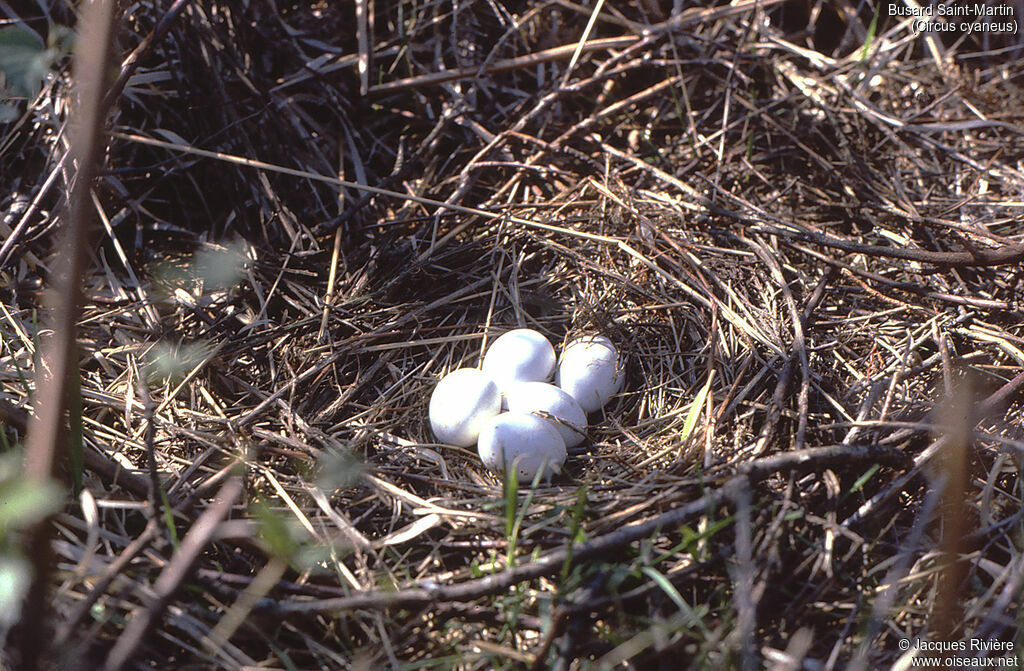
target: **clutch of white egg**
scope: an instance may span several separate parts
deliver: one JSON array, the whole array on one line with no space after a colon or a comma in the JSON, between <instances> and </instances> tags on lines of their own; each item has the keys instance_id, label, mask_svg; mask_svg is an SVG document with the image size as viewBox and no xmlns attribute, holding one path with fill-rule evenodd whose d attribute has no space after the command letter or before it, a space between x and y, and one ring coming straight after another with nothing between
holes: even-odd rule
<instances>
[{"instance_id":1,"label":"clutch of white egg","mask_svg":"<svg viewBox=\"0 0 1024 671\"><path fill-rule=\"evenodd\" d=\"M566 448L580 444L586 438L587 414L599 411L621 388L624 376L619 355L609 338L598 335L583 336L568 342L556 362L554 347L541 333L531 329L516 329L500 335L487 350L480 369L462 368L447 374L435 387L429 403L429 419L434 434L441 442L463 447L476 443L483 465L500 473L514 467L520 481L533 481L539 472L545 479L561 470L567 455Z\"/></svg>"}]
</instances>

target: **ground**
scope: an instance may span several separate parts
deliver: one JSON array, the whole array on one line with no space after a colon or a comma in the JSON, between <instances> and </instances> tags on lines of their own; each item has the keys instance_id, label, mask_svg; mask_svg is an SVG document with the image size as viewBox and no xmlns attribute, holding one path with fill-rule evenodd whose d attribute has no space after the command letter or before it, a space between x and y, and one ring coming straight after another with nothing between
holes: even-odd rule
<instances>
[{"instance_id":1,"label":"ground","mask_svg":"<svg viewBox=\"0 0 1024 671\"><path fill-rule=\"evenodd\" d=\"M0 370L7 456L0 490L13 512L0 519L7 652L10 667L197 668L863 669L1021 662L1024 565L1020 467L1024 444L1021 262L1024 258L1024 80L1017 4L982 29L960 16L931 31L900 11L912 5L768 0L696 4L625 0L604 3L398 0L253 3L149 3L117 7L114 77L92 188L77 191L63 153L82 139L68 123L99 91L71 95L87 40L65 39L79 21L68 6L28 8L19 18L47 67L10 104L0 143L3 221ZM626 381L552 482L514 482L484 468L474 450L436 443L426 417L431 390L446 371L477 364L494 337L517 326L538 329L559 347L577 334L604 333L622 352ZM62 407L37 384L67 379L68 433L57 436L56 484L28 486L47 405ZM74 248L88 255L71 284L83 293L70 373L43 354L72 292L54 292ZM34 575L44 597L12 630L12 601ZM79 216L86 236L65 244L57 233Z\"/></svg>"}]
</instances>

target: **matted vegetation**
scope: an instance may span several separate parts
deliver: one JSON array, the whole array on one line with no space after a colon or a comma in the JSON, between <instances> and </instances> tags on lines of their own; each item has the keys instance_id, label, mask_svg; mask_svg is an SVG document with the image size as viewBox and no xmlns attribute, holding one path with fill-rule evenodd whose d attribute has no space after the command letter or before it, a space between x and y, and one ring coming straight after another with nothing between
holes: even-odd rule
<instances>
[{"instance_id":1,"label":"matted vegetation","mask_svg":"<svg viewBox=\"0 0 1024 671\"><path fill-rule=\"evenodd\" d=\"M79 325L80 413L71 401L71 444L61 474L72 495L47 526L56 559L43 623L55 633L9 631L4 664L30 664L24 636L46 639L41 665L119 668L638 668L882 668L908 663L922 641L1021 643L1024 332L1021 291L1024 131L1020 37L993 33L925 35L881 6L772 0L678 7L648 0L608 0L597 10L570 2L362 0L355 3L144 3L121 17L117 53L123 63L91 205L98 222ZM606 333L626 356L626 385L551 483L506 482L481 466L474 450L435 444L425 415L430 392L443 372L476 363L494 336L520 325L538 329L557 344L583 331ZM54 272L52 233L64 215L70 68L59 59L40 90L2 130L0 165L3 184L2 409L11 445L24 439L47 318L39 289ZM45 561L20 545L15 519L2 528L6 566ZM20 20L41 35L74 21L64 5Z\"/></svg>"}]
</instances>

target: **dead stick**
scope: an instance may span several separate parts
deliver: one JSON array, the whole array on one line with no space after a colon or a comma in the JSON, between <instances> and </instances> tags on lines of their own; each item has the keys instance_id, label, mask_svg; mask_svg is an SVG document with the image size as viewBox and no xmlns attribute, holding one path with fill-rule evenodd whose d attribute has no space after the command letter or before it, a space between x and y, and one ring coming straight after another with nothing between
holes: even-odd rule
<instances>
[{"instance_id":1,"label":"dead stick","mask_svg":"<svg viewBox=\"0 0 1024 671\"><path fill-rule=\"evenodd\" d=\"M129 543L115 560L107 566L98 582L93 586L83 600L78 602L71 614L58 628L55 640L58 645L66 643L77 630L80 624L88 615L93 605L103 596L114 581L137 555L145 549L153 539L157 537L159 529L156 519L151 518L143 532Z\"/></svg>"},{"instance_id":2,"label":"dead stick","mask_svg":"<svg viewBox=\"0 0 1024 671\"><path fill-rule=\"evenodd\" d=\"M131 77L135 73L142 58L149 53L154 44L158 43L169 31L174 21L190 0L176 0L167 10L153 29L138 45L123 62L118 76L105 96L104 105L108 109L119 96Z\"/></svg>"},{"instance_id":3,"label":"dead stick","mask_svg":"<svg viewBox=\"0 0 1024 671\"><path fill-rule=\"evenodd\" d=\"M533 66L557 60L570 58L577 47L577 43L572 43L525 55L498 61L484 68L470 67L447 70L412 77L370 87L369 94L378 95L427 86L432 86L455 80L471 78L483 75L490 75ZM628 47L641 40L636 36L626 36L593 40L586 43L583 48L584 53L601 50Z\"/></svg>"},{"instance_id":4,"label":"dead stick","mask_svg":"<svg viewBox=\"0 0 1024 671\"><path fill-rule=\"evenodd\" d=\"M170 604L175 593L191 572L193 566L213 537L218 525L227 515L242 492L243 480L239 477L232 477L219 491L213 503L204 510L184 538L178 551L164 569L152 587L156 595L154 602L131 618L109 654L103 667L103 671L119 671L129 662L143 642L153 624L159 620Z\"/></svg>"},{"instance_id":5,"label":"dead stick","mask_svg":"<svg viewBox=\"0 0 1024 671\"><path fill-rule=\"evenodd\" d=\"M572 562L577 563L605 554L664 529L671 529L687 520L719 507L730 500L733 487L746 487L775 473L793 470L819 470L830 466L875 463L903 465L908 458L901 450L873 446L843 446L839 445L779 454L743 465L723 486L704 497L640 523L626 527L572 547ZM507 569L498 574L453 585L428 588L414 588L390 592L371 591L355 592L349 596L316 600L262 600L256 608L277 614L327 612L364 609L410 608L445 602L463 602L502 592L515 584L560 572L570 552L568 547L552 552L530 563Z\"/></svg>"},{"instance_id":6,"label":"dead stick","mask_svg":"<svg viewBox=\"0 0 1024 671\"><path fill-rule=\"evenodd\" d=\"M579 48L581 54L599 50L627 48L655 36L669 34L686 26L700 24L757 9L763 10L785 0L742 0L737 3L721 7L689 9L663 22L648 26L637 24L631 26L638 34L591 40L581 46L576 42L529 54L499 61L485 67L468 67L430 73L370 87L368 92L372 95L380 95L413 88L436 85L454 80L471 78L525 68L557 60L570 59Z\"/></svg>"},{"instance_id":7,"label":"dead stick","mask_svg":"<svg viewBox=\"0 0 1024 671\"><path fill-rule=\"evenodd\" d=\"M806 247L784 240L785 244L839 269L843 269L877 283L888 286L924 297L957 305L965 305L981 309L1015 310L1014 304L1008 302L952 295L944 292L936 292L912 283L895 281L879 274L853 266Z\"/></svg>"},{"instance_id":8,"label":"dead stick","mask_svg":"<svg viewBox=\"0 0 1024 671\"><path fill-rule=\"evenodd\" d=\"M76 337L83 275L87 258L92 186L104 146L101 131L107 113L103 101L112 49L114 5L110 0L97 0L84 5L74 63L74 95L77 99L70 129L70 155L77 170L69 198L65 223L57 251L61 262L54 265L52 338L47 344L36 372L36 413L30 421L25 450L25 477L41 486L53 477L58 457L65 447L67 435L65 420L72 375L78 375ZM50 519L45 519L26 531L28 552L34 571L19 625L21 629L20 667L32 671L40 666L52 639L47 633L48 597L52 560Z\"/></svg>"},{"instance_id":9,"label":"dead stick","mask_svg":"<svg viewBox=\"0 0 1024 671\"><path fill-rule=\"evenodd\" d=\"M919 473L919 468L935 456L949 442L949 434L943 434L931 442L929 446L914 458L914 468L898 477L884 490L876 494L858 508L856 512L842 522L841 527L848 528L863 521L881 504L903 489L906 484ZM1024 388L1024 371L1007 382L999 389L984 399L978 404L971 429L979 422L1004 410L1014 395Z\"/></svg>"},{"instance_id":10,"label":"dead stick","mask_svg":"<svg viewBox=\"0 0 1024 671\"><path fill-rule=\"evenodd\" d=\"M83 453L85 467L101 476L108 484L119 487L133 494L138 498L143 499L148 496L149 485L146 479L133 472L127 470L112 460L95 451L86 449ZM0 423L4 424L21 433L25 433L29 423L29 413L5 400L0 399Z\"/></svg>"},{"instance_id":11,"label":"dead stick","mask_svg":"<svg viewBox=\"0 0 1024 671\"><path fill-rule=\"evenodd\" d=\"M905 248L859 243L805 230L793 232L773 228L772 232L780 237L801 240L851 253L880 257L895 258L950 267L983 266L991 266L1013 264L1024 260L1024 244L1010 244L992 249L986 249L965 245L970 248L965 252L936 251L913 248Z\"/></svg>"}]
</instances>

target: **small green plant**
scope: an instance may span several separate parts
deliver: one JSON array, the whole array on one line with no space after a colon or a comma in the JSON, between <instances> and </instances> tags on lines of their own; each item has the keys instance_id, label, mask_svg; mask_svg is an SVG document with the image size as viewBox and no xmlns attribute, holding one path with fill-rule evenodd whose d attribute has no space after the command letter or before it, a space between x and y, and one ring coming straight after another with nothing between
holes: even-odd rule
<instances>
[{"instance_id":1,"label":"small green plant","mask_svg":"<svg viewBox=\"0 0 1024 671\"><path fill-rule=\"evenodd\" d=\"M845 501L846 497L855 493L864 487L875 475L881 468L878 464L872 466L860 477L856 480L842 500Z\"/></svg>"},{"instance_id":2,"label":"small green plant","mask_svg":"<svg viewBox=\"0 0 1024 671\"><path fill-rule=\"evenodd\" d=\"M588 502L587 487L582 486L577 489L575 502L570 510L569 543L565 560L562 567L560 585L564 586L568 581L573 558L573 545L586 541L586 535L582 525Z\"/></svg>"},{"instance_id":3,"label":"small green plant","mask_svg":"<svg viewBox=\"0 0 1024 671\"><path fill-rule=\"evenodd\" d=\"M24 530L58 511L63 503L63 490L56 482L50 481L42 485L23 478L21 472L22 456L20 450L12 450L0 455L0 645L5 640L8 629L18 620L22 601L31 581L32 568L22 549Z\"/></svg>"},{"instance_id":4,"label":"small green plant","mask_svg":"<svg viewBox=\"0 0 1024 671\"><path fill-rule=\"evenodd\" d=\"M513 566L518 535L517 522L518 500L518 477L515 468L507 468L503 483L503 488L505 523L505 530L507 542L507 561L509 566Z\"/></svg>"},{"instance_id":5,"label":"small green plant","mask_svg":"<svg viewBox=\"0 0 1024 671\"><path fill-rule=\"evenodd\" d=\"M642 573L651 579L673 602L678 608L683 620L680 624L688 628L699 631L703 638L708 638L710 633L703 620L707 616L709 608L705 605L701 605L695 608L688 604L677 589L667 577L656 569L650 566L641 568Z\"/></svg>"},{"instance_id":6,"label":"small green plant","mask_svg":"<svg viewBox=\"0 0 1024 671\"><path fill-rule=\"evenodd\" d=\"M670 558L678 552L684 552L690 555L697 561L704 561L708 559L707 541L711 539L717 532L731 525L734 520L734 516L729 516L719 520L703 523L697 531L686 525L679 526L679 531L682 537L681 542L660 555L654 562L657 563Z\"/></svg>"},{"instance_id":7,"label":"small green plant","mask_svg":"<svg viewBox=\"0 0 1024 671\"><path fill-rule=\"evenodd\" d=\"M356 455L349 451L337 450L339 451L325 451L318 461L317 470L315 477L316 484L326 492L332 492L338 490L346 489L355 485L366 470L366 465Z\"/></svg>"},{"instance_id":8,"label":"small green plant","mask_svg":"<svg viewBox=\"0 0 1024 671\"><path fill-rule=\"evenodd\" d=\"M0 74L4 75L0 89L0 123L7 123L17 118L18 108L9 102L15 98L33 98L39 91L45 78L55 64L70 53L73 35L70 29L60 26L50 26L48 44L35 32L24 26L10 26L0 30Z\"/></svg>"},{"instance_id":9,"label":"small green plant","mask_svg":"<svg viewBox=\"0 0 1024 671\"><path fill-rule=\"evenodd\" d=\"M260 538L267 547L271 555L278 557L290 562L294 559L301 546L301 532L288 522L288 518L280 512L270 507L265 501L257 500L249 504L249 513L257 521Z\"/></svg>"},{"instance_id":10,"label":"small green plant","mask_svg":"<svg viewBox=\"0 0 1024 671\"><path fill-rule=\"evenodd\" d=\"M873 18L869 25L863 48L860 57L860 61L862 62L866 60L872 43L874 40L877 30L880 6L876 8Z\"/></svg>"}]
</instances>

